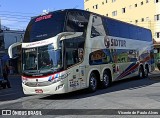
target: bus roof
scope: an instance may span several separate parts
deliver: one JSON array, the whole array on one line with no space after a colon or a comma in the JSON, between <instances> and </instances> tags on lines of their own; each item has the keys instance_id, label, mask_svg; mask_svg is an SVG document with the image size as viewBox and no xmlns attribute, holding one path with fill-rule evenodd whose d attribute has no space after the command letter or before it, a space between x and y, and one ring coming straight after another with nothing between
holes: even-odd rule
<instances>
[{"instance_id":1,"label":"bus roof","mask_svg":"<svg viewBox=\"0 0 160 118\"><path fill-rule=\"evenodd\" d=\"M49 13L58 12L63 12L76 11L85 12L91 14L92 14L105 18L109 19L123 23L125 23L132 26L138 27L143 29L150 30L150 29L139 26L126 22L112 18L102 15L92 12L80 9L61 9L63 10L58 10L49 12ZM35 16L37 17L41 16L40 14L39 16Z\"/></svg>"}]
</instances>

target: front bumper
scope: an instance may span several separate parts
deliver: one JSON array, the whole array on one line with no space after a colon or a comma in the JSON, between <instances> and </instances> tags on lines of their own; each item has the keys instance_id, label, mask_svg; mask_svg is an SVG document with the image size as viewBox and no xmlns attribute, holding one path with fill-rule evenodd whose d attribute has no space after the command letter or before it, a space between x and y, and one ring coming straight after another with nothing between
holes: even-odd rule
<instances>
[{"instance_id":1,"label":"front bumper","mask_svg":"<svg viewBox=\"0 0 160 118\"><path fill-rule=\"evenodd\" d=\"M44 86L30 87L25 85L25 84L22 83L23 90L24 94L28 95L39 94L56 94L67 93L67 85L66 85L60 81L59 82L51 84L52 85Z\"/></svg>"}]
</instances>

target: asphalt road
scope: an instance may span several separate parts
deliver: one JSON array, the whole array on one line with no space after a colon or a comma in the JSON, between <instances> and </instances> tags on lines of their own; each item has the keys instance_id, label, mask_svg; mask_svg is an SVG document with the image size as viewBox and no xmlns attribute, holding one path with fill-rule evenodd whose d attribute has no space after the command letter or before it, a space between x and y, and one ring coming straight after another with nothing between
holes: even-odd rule
<instances>
[{"instance_id":1,"label":"asphalt road","mask_svg":"<svg viewBox=\"0 0 160 118\"><path fill-rule=\"evenodd\" d=\"M12 88L2 89L0 89L0 109L48 109L52 110L47 113L51 113L53 108L54 109L87 109L160 109L160 76L155 75L152 79L147 78L141 79L133 78L113 83L112 86L106 89L100 89L98 90L94 93L89 93L85 90L78 91L66 94L58 95L41 95L27 96L23 94L21 84L21 79L16 77L14 77L10 78L10 83L11 81ZM53 115L49 117L81 117L82 117L81 115L71 116L60 116L62 115L55 116ZM89 116L82 116L85 117L89 117L87 118L93 117L92 115L87 115ZM93 112L88 110L86 112L89 114ZM98 116L93 116L95 117L105 117L103 116L98 115ZM111 117L119 117L121 116L108 116ZM158 116L148 116L151 117L160 117ZM129 117L125 115L124 115L122 117ZM31 116L25 116L28 117L33 117ZM63 110L59 111L63 112Z\"/></svg>"},{"instance_id":2,"label":"asphalt road","mask_svg":"<svg viewBox=\"0 0 160 118\"><path fill-rule=\"evenodd\" d=\"M9 77L10 85L11 83L11 88L5 88L7 89L0 88L0 101L2 102L3 101L7 101L14 100L20 98L25 97L25 96L22 91L21 81L20 76L11 76L13 77Z\"/></svg>"}]
</instances>

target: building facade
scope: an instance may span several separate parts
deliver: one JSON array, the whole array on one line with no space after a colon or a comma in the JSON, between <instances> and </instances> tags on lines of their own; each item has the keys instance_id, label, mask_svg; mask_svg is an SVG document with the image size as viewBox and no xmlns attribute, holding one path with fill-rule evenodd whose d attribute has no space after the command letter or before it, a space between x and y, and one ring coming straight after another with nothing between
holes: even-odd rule
<instances>
[{"instance_id":1,"label":"building facade","mask_svg":"<svg viewBox=\"0 0 160 118\"><path fill-rule=\"evenodd\" d=\"M154 47L157 49L157 53L156 58L158 58L160 59L160 24L160 0L84 0L84 9L88 11L94 12L105 16L109 17L126 22L136 25L144 27L150 29L152 32L153 39L154 43Z\"/></svg>"},{"instance_id":2,"label":"building facade","mask_svg":"<svg viewBox=\"0 0 160 118\"><path fill-rule=\"evenodd\" d=\"M2 69L4 65L6 65L10 66L11 71L12 69L11 74L14 73L19 73L21 70L21 64L20 49L18 48L14 49L14 53L16 56L17 57L13 59L9 59L8 53L8 49L10 45L17 42L21 42L23 38L24 34L24 31L8 30L9 29L5 30L1 30L0 35L0 74L2 74Z\"/></svg>"}]
</instances>

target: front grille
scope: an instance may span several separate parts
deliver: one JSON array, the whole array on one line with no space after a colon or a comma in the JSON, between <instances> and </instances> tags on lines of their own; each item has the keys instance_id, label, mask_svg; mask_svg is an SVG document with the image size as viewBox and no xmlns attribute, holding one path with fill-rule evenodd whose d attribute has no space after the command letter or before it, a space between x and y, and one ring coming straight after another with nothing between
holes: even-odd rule
<instances>
[{"instance_id":1,"label":"front grille","mask_svg":"<svg viewBox=\"0 0 160 118\"><path fill-rule=\"evenodd\" d=\"M53 82L47 81L43 82L26 82L25 85L31 87L36 87L43 86L47 86L53 84Z\"/></svg>"}]
</instances>

